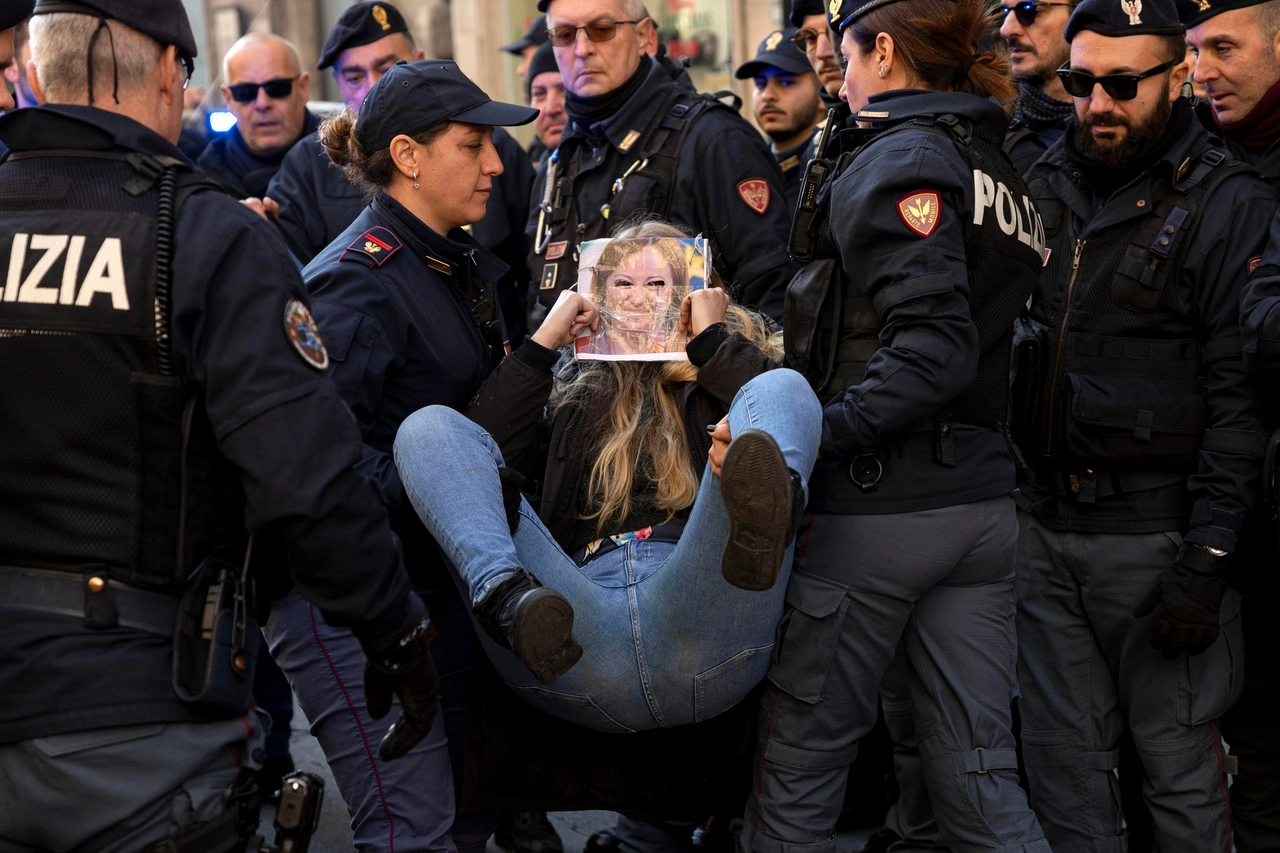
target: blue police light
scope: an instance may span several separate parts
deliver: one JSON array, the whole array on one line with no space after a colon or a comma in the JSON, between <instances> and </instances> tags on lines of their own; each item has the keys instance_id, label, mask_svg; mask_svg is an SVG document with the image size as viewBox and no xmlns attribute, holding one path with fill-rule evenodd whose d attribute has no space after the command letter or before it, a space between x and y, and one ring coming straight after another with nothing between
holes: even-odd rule
<instances>
[{"instance_id":1,"label":"blue police light","mask_svg":"<svg viewBox=\"0 0 1280 853\"><path fill-rule=\"evenodd\" d=\"M211 131L215 133L225 133L235 126L237 120L235 115L229 111L223 110L213 111L208 114L208 120Z\"/></svg>"}]
</instances>

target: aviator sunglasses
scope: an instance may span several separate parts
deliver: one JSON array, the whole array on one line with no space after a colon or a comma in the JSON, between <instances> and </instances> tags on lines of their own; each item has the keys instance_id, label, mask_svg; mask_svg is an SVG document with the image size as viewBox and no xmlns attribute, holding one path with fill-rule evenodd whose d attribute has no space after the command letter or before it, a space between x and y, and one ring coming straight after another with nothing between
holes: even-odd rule
<instances>
[{"instance_id":1,"label":"aviator sunglasses","mask_svg":"<svg viewBox=\"0 0 1280 853\"><path fill-rule=\"evenodd\" d=\"M584 26L576 27L567 25L551 27L548 31L548 38L555 47L568 47L576 44L578 31L585 32L589 40L593 42L603 42L611 40L616 37L618 27L622 25L637 25L648 18L643 18L638 20L624 21L615 21L604 19L593 21Z\"/></svg>"},{"instance_id":2,"label":"aviator sunglasses","mask_svg":"<svg viewBox=\"0 0 1280 853\"><path fill-rule=\"evenodd\" d=\"M1091 97L1095 85L1100 84L1111 98L1122 101L1131 100L1136 97L1139 83L1143 80L1161 73L1175 65L1177 61L1168 61L1141 73L1135 74L1115 74L1096 76L1062 67L1056 72L1069 95L1078 98Z\"/></svg>"},{"instance_id":3,"label":"aviator sunglasses","mask_svg":"<svg viewBox=\"0 0 1280 853\"><path fill-rule=\"evenodd\" d=\"M1074 6L1073 2L1048 2L1048 0L1023 0L1011 6L1000 5L999 9L1003 20L1012 12L1023 27L1029 27L1033 25L1038 12L1042 7L1059 6Z\"/></svg>"},{"instance_id":4,"label":"aviator sunglasses","mask_svg":"<svg viewBox=\"0 0 1280 853\"><path fill-rule=\"evenodd\" d=\"M251 103L257 99L259 89L265 90L267 97L274 99L288 98L292 91L295 78L279 78L260 83L242 83L228 86L228 90L235 101L242 103Z\"/></svg>"}]
</instances>

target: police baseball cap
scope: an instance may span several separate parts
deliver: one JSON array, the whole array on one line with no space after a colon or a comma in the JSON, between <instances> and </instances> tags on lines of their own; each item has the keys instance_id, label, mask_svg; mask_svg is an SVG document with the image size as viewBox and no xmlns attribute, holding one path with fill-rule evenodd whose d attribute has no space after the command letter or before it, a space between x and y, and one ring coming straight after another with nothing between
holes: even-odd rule
<instances>
[{"instance_id":1,"label":"police baseball cap","mask_svg":"<svg viewBox=\"0 0 1280 853\"><path fill-rule=\"evenodd\" d=\"M521 39L515 42L501 46L500 51L516 55L520 55L526 48L540 46L549 42L545 15L537 15L530 23Z\"/></svg>"},{"instance_id":2,"label":"police baseball cap","mask_svg":"<svg viewBox=\"0 0 1280 853\"><path fill-rule=\"evenodd\" d=\"M1188 30L1195 27L1209 19L1224 12L1256 6L1268 0L1177 0L1178 13L1181 21Z\"/></svg>"},{"instance_id":3,"label":"police baseball cap","mask_svg":"<svg viewBox=\"0 0 1280 853\"><path fill-rule=\"evenodd\" d=\"M806 56L792 40L798 30L795 26L770 33L760 44L755 57L739 66L735 73L736 79L749 79L754 77L770 66L792 74L812 73L813 69Z\"/></svg>"},{"instance_id":4,"label":"police baseball cap","mask_svg":"<svg viewBox=\"0 0 1280 853\"><path fill-rule=\"evenodd\" d=\"M1105 37L1114 38L1136 35L1180 36L1185 32L1173 0L1083 0L1072 12L1064 32L1064 38L1068 43L1080 32L1087 30L1095 32Z\"/></svg>"},{"instance_id":5,"label":"police baseball cap","mask_svg":"<svg viewBox=\"0 0 1280 853\"><path fill-rule=\"evenodd\" d=\"M33 7L33 0L6 0L0 3L0 31L11 29L24 20L31 14Z\"/></svg>"},{"instance_id":6,"label":"police baseball cap","mask_svg":"<svg viewBox=\"0 0 1280 853\"><path fill-rule=\"evenodd\" d=\"M182 0L37 0L33 15L64 13L86 15L101 19L115 20L153 39L163 45L173 45L188 58L197 57L197 46Z\"/></svg>"},{"instance_id":7,"label":"police baseball cap","mask_svg":"<svg viewBox=\"0 0 1280 853\"><path fill-rule=\"evenodd\" d=\"M322 46L317 67L323 69L334 65L341 53L351 48L369 44L396 33L408 33L408 26L400 11L387 2L362 2L347 8L329 33Z\"/></svg>"},{"instance_id":8,"label":"police baseball cap","mask_svg":"<svg viewBox=\"0 0 1280 853\"><path fill-rule=\"evenodd\" d=\"M399 61L375 84L363 101L356 124L355 135L364 151L371 153L387 147L395 136L402 134L413 136L446 121L453 121L492 126L515 126L531 123L540 111L528 107L494 101L459 70L457 63L447 60L422 60L410 63Z\"/></svg>"},{"instance_id":9,"label":"police baseball cap","mask_svg":"<svg viewBox=\"0 0 1280 853\"><path fill-rule=\"evenodd\" d=\"M789 16L790 23L797 28L803 26L804 18L815 15L827 15L827 4L820 0L792 0Z\"/></svg>"}]
</instances>

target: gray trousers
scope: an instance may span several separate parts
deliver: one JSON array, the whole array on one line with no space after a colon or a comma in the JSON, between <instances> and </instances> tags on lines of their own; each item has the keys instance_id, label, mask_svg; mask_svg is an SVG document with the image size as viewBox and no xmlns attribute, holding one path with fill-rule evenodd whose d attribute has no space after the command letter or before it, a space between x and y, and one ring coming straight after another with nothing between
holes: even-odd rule
<instances>
[{"instance_id":1,"label":"gray trousers","mask_svg":"<svg viewBox=\"0 0 1280 853\"><path fill-rule=\"evenodd\" d=\"M222 792L234 781L241 766L255 768L260 765L264 735L255 714L215 723L168 723L106 728L51 736L0 745L0 853L37 853L75 850L79 853L137 853L153 843L180 836L223 814Z\"/></svg>"},{"instance_id":2,"label":"gray trousers","mask_svg":"<svg viewBox=\"0 0 1280 853\"><path fill-rule=\"evenodd\" d=\"M1018 783L1010 707L1016 689L1013 578L1017 530L1013 499L1006 497L915 513L859 516L821 515L809 516L799 534L796 561L760 712L760 734L751 794L744 819L743 846L758 853L835 853L834 828L857 743L875 724L880 687L901 641L907 662L906 679L923 776L944 842L954 850L1048 853L1049 847Z\"/></svg>"},{"instance_id":3,"label":"gray trousers","mask_svg":"<svg viewBox=\"0 0 1280 853\"><path fill-rule=\"evenodd\" d=\"M1238 595L1230 589L1223 604L1224 627L1219 640L1203 654L1166 660L1149 643L1153 616L1135 620L1132 611L1173 562L1181 541L1180 533L1128 534L1054 532L1026 513L1020 513L1017 581L1020 701L1023 747L1033 806L1056 853L1119 853L1126 850L1116 769L1120 736L1127 726L1146 770L1143 791L1153 816L1155 843L1162 853L1225 853L1230 850L1224 755L1215 720L1233 704L1241 688L1242 639Z\"/></svg>"}]
</instances>

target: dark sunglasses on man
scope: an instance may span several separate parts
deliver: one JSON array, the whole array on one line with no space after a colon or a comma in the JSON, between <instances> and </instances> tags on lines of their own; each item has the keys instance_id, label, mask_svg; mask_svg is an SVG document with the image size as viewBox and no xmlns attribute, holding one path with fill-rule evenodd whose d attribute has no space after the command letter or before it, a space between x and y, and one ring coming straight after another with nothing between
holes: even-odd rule
<instances>
[{"instance_id":1,"label":"dark sunglasses on man","mask_svg":"<svg viewBox=\"0 0 1280 853\"><path fill-rule=\"evenodd\" d=\"M289 97L292 92L293 86L298 77L292 78L279 78L260 83L241 83L228 86L228 90L234 100L240 103L251 103L257 99L259 89L263 89L269 98L278 99Z\"/></svg>"},{"instance_id":2,"label":"dark sunglasses on man","mask_svg":"<svg viewBox=\"0 0 1280 853\"><path fill-rule=\"evenodd\" d=\"M799 31L789 39L801 50L807 54L816 54L819 35L830 37L826 32L820 33L808 27L803 27Z\"/></svg>"},{"instance_id":3,"label":"dark sunglasses on man","mask_svg":"<svg viewBox=\"0 0 1280 853\"><path fill-rule=\"evenodd\" d=\"M643 18L638 20L624 21L615 21L604 19L593 21L584 26L576 27L566 25L548 28L548 38L554 47L568 47L576 44L578 31L585 32L589 40L593 42L603 42L611 40L616 37L618 27L622 25L637 25L648 18Z\"/></svg>"},{"instance_id":4,"label":"dark sunglasses on man","mask_svg":"<svg viewBox=\"0 0 1280 853\"><path fill-rule=\"evenodd\" d=\"M1020 0L1022 1L1009 6L1001 5L999 9L1003 18L1006 18L1012 12L1023 27L1029 27L1033 25L1039 11L1043 8L1054 6L1075 6L1074 2L1051 2L1047 0Z\"/></svg>"},{"instance_id":5,"label":"dark sunglasses on man","mask_svg":"<svg viewBox=\"0 0 1280 853\"><path fill-rule=\"evenodd\" d=\"M1068 94L1079 99L1092 96L1095 85L1101 84L1105 92L1113 99L1124 101L1136 98L1139 83L1143 80L1160 74L1176 64L1177 60L1163 63L1144 72L1135 74L1115 74L1096 76L1063 67L1056 72Z\"/></svg>"}]
</instances>

